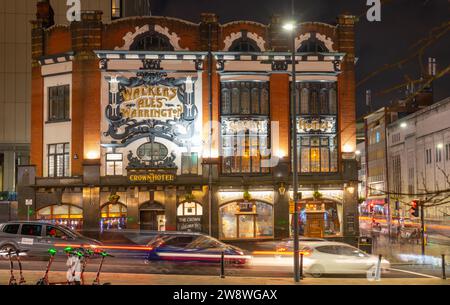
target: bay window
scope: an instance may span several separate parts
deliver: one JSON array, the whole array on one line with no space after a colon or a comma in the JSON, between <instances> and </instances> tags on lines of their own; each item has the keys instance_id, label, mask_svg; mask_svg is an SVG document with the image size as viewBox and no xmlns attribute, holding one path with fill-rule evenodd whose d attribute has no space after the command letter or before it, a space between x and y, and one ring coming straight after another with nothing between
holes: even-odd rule
<instances>
[{"instance_id":1,"label":"bay window","mask_svg":"<svg viewBox=\"0 0 450 305\"><path fill-rule=\"evenodd\" d=\"M235 82L223 82L221 85L221 130L222 162L222 172L229 174L252 173L269 173L269 168L261 166L261 161L269 157L269 91L267 82L237 81Z\"/></svg>"},{"instance_id":2,"label":"bay window","mask_svg":"<svg viewBox=\"0 0 450 305\"><path fill-rule=\"evenodd\" d=\"M297 138L299 165L298 169L300 173L326 173L338 171L337 160L338 153L337 132L337 113L336 84L332 82L301 82L296 84L297 100L296 99L297 125Z\"/></svg>"}]
</instances>

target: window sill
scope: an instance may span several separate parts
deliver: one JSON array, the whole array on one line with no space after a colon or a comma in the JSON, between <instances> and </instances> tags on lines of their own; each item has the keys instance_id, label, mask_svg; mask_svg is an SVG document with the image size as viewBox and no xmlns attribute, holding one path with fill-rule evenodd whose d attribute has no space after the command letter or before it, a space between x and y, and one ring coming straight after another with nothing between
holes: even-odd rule
<instances>
[{"instance_id":1,"label":"window sill","mask_svg":"<svg viewBox=\"0 0 450 305\"><path fill-rule=\"evenodd\" d=\"M67 122L71 122L71 119L63 119L59 120L54 120L46 121L45 124L61 123Z\"/></svg>"}]
</instances>

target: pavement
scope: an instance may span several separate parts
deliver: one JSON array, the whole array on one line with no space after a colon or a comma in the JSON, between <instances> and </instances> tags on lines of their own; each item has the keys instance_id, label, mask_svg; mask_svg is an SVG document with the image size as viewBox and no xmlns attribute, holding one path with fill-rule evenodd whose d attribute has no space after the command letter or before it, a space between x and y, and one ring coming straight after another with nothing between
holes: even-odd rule
<instances>
[{"instance_id":1,"label":"pavement","mask_svg":"<svg viewBox=\"0 0 450 305\"><path fill-rule=\"evenodd\" d=\"M292 278L275 278L247 277L229 277L221 278L217 276L176 275L147 274L111 273L103 273L101 276L101 283L110 283L113 285L207 285L450 285L450 280L445 280L434 278L383 278L379 281L372 281L365 278L306 278L300 281L300 283L295 283ZM40 271L24 271L24 276L28 285L32 285L38 281L44 273ZM49 277L51 282L63 282L66 277L66 272L51 272ZM9 278L9 271L5 270L0 270L0 285L7 285ZM85 281L90 284L95 279L96 272L89 272L85 274ZM16 280L18 275L16 274Z\"/></svg>"}]
</instances>

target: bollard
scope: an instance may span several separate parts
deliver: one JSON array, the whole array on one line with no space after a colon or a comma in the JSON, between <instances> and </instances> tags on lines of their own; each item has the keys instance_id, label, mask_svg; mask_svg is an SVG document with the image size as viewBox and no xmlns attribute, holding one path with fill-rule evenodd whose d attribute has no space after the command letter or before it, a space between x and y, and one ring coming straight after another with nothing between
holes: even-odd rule
<instances>
[{"instance_id":1,"label":"bollard","mask_svg":"<svg viewBox=\"0 0 450 305\"><path fill-rule=\"evenodd\" d=\"M382 256L383 255L379 254L378 263L376 271L375 279L376 281L380 281L381 277L381 266Z\"/></svg>"},{"instance_id":2,"label":"bollard","mask_svg":"<svg viewBox=\"0 0 450 305\"><path fill-rule=\"evenodd\" d=\"M221 254L221 267L220 276L221 278L225 278L225 256L223 251Z\"/></svg>"},{"instance_id":3,"label":"bollard","mask_svg":"<svg viewBox=\"0 0 450 305\"><path fill-rule=\"evenodd\" d=\"M301 280L304 279L303 274L303 257L304 255L302 251L300 254L300 278Z\"/></svg>"},{"instance_id":4,"label":"bollard","mask_svg":"<svg viewBox=\"0 0 450 305\"><path fill-rule=\"evenodd\" d=\"M440 255L442 256L442 279L446 280L446 269L445 254Z\"/></svg>"}]
</instances>

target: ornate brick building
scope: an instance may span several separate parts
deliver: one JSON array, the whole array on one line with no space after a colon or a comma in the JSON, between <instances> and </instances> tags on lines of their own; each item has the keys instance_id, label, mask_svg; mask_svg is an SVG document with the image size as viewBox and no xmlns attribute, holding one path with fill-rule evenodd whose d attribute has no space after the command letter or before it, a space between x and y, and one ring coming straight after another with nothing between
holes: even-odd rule
<instances>
[{"instance_id":1,"label":"ornate brick building","mask_svg":"<svg viewBox=\"0 0 450 305\"><path fill-rule=\"evenodd\" d=\"M140 17L119 19L107 24L102 23L101 11L83 11L81 21L65 26L44 27L45 21L41 18L33 22L32 165L19 169L19 197L21 217L25 217L25 199L33 199L33 217L61 222L75 227L96 228L137 228L155 230L186 230L203 231L224 240L278 238L290 235L291 212L290 127L289 110L291 57L289 51L289 35L281 30L281 18L274 18L269 26L247 20L221 24L215 14L202 14L199 24L168 17ZM355 118L354 43L354 16L341 15L336 25L308 22L299 24L296 40L297 95L296 106L300 185L302 196L301 224L306 235L353 237L358 234L357 201L357 169L354 156L356 141Z\"/></svg>"}]
</instances>

